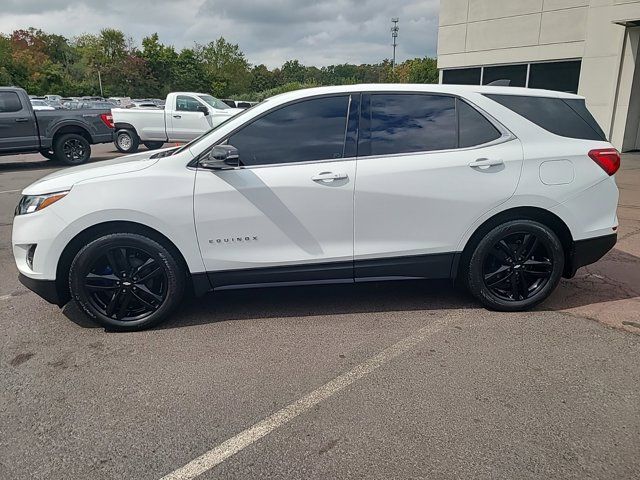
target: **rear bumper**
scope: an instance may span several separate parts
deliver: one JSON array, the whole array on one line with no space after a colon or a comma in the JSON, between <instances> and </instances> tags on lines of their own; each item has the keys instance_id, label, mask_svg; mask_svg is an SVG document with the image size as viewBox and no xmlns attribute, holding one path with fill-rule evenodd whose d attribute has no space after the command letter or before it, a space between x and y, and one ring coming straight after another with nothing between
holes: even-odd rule
<instances>
[{"instance_id":1,"label":"rear bumper","mask_svg":"<svg viewBox=\"0 0 640 480\"><path fill-rule=\"evenodd\" d=\"M574 242L569 253L565 269L564 276L570 278L574 276L578 268L594 263L604 256L605 254L613 248L617 241L617 234L608 235L579 240Z\"/></svg>"},{"instance_id":2,"label":"rear bumper","mask_svg":"<svg viewBox=\"0 0 640 480\"><path fill-rule=\"evenodd\" d=\"M61 300L59 296L55 280L43 280L30 278L19 272L18 279L22 284L48 302L62 307L66 303Z\"/></svg>"}]
</instances>

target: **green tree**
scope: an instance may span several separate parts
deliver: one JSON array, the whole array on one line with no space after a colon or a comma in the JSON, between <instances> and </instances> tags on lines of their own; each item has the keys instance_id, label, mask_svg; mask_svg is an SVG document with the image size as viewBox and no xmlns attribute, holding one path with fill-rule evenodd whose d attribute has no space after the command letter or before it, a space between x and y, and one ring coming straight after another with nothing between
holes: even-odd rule
<instances>
[{"instance_id":1,"label":"green tree","mask_svg":"<svg viewBox=\"0 0 640 480\"><path fill-rule=\"evenodd\" d=\"M205 66L205 70L210 84L209 90L218 96L225 97L241 93L247 91L251 82L250 66L243 53L237 44L232 44L228 42L221 36L220 38L203 46L197 46L197 50Z\"/></svg>"}]
</instances>

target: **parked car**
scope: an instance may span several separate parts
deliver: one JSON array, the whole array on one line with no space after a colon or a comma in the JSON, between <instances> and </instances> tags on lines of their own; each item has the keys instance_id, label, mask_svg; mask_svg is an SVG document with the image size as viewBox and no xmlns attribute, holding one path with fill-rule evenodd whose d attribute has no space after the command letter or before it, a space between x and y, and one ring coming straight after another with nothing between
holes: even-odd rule
<instances>
[{"instance_id":1,"label":"parked car","mask_svg":"<svg viewBox=\"0 0 640 480\"><path fill-rule=\"evenodd\" d=\"M507 311L530 309L547 298L563 276L571 278L579 267L596 261L616 244L618 190L613 177L621 160L579 96L551 91L507 87L391 84L339 86L307 89L281 94L243 112L183 147L144 153L50 175L27 187L17 208L13 228L13 251L23 284L59 306L72 299L85 314L110 329L136 330L164 321L180 301L189 283L196 295L217 289L253 287L268 284L347 283L388 279L450 279L460 281L488 308Z\"/></svg>"},{"instance_id":2,"label":"parked car","mask_svg":"<svg viewBox=\"0 0 640 480\"><path fill-rule=\"evenodd\" d=\"M77 165L85 162L90 158L91 144L112 142L113 124L109 111L104 109L64 110L56 110L51 107L32 106L31 103L39 100L31 100L23 89L12 87L0 87L0 148L0 155L22 153L39 152L48 159L57 159L69 165ZM44 110L35 110L40 107Z\"/></svg>"},{"instance_id":3,"label":"parked car","mask_svg":"<svg viewBox=\"0 0 640 480\"><path fill-rule=\"evenodd\" d=\"M115 106L123 108L128 108L126 107L132 106L132 101L130 97L109 97L107 100L113 103Z\"/></svg>"},{"instance_id":4,"label":"parked car","mask_svg":"<svg viewBox=\"0 0 640 480\"><path fill-rule=\"evenodd\" d=\"M59 95L55 95L49 94L44 96L44 99L49 102L61 102L62 98L63 97Z\"/></svg>"},{"instance_id":5,"label":"parked car","mask_svg":"<svg viewBox=\"0 0 640 480\"><path fill-rule=\"evenodd\" d=\"M183 142L192 140L241 111L240 109L231 108L222 101L207 94L187 92L174 92L167 96L165 108L131 109L120 109L116 108L112 110L116 131L114 139L114 144L119 151L126 153L136 152L141 142L150 149L161 148L165 142Z\"/></svg>"},{"instance_id":6,"label":"parked car","mask_svg":"<svg viewBox=\"0 0 640 480\"><path fill-rule=\"evenodd\" d=\"M33 110L55 110L55 108L51 106L44 100L38 99L32 99L34 98L30 99L30 100Z\"/></svg>"}]
</instances>

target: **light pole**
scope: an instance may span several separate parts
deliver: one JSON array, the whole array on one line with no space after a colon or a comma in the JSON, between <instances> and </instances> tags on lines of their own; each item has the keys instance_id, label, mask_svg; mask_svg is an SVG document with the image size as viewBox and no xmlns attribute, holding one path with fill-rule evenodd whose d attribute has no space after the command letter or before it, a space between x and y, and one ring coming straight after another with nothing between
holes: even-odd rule
<instances>
[{"instance_id":1,"label":"light pole","mask_svg":"<svg viewBox=\"0 0 640 480\"><path fill-rule=\"evenodd\" d=\"M393 41L393 45L392 43L393 48L392 71L395 71L396 56L396 52L397 40L399 29L398 24L399 20L398 16L391 19L393 25L391 28L391 34Z\"/></svg>"}]
</instances>

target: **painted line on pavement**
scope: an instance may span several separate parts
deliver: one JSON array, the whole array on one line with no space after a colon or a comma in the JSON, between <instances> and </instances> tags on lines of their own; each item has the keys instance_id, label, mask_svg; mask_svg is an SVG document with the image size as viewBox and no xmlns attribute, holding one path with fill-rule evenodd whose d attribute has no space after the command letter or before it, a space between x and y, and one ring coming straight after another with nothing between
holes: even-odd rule
<instances>
[{"instance_id":1,"label":"painted line on pavement","mask_svg":"<svg viewBox=\"0 0 640 480\"><path fill-rule=\"evenodd\" d=\"M308 411L321 402L327 399L399 356L405 353L434 334L443 330L454 319L444 320L440 319L420 329L416 333L401 340L343 374L335 378L322 386L227 440L191 461L182 467L164 476L161 480L185 480L192 479L206 472L295 418Z\"/></svg>"},{"instance_id":2,"label":"painted line on pavement","mask_svg":"<svg viewBox=\"0 0 640 480\"><path fill-rule=\"evenodd\" d=\"M0 194L13 193L19 192L22 190L20 189L15 189L17 190L12 190L0 191Z\"/></svg>"}]
</instances>

